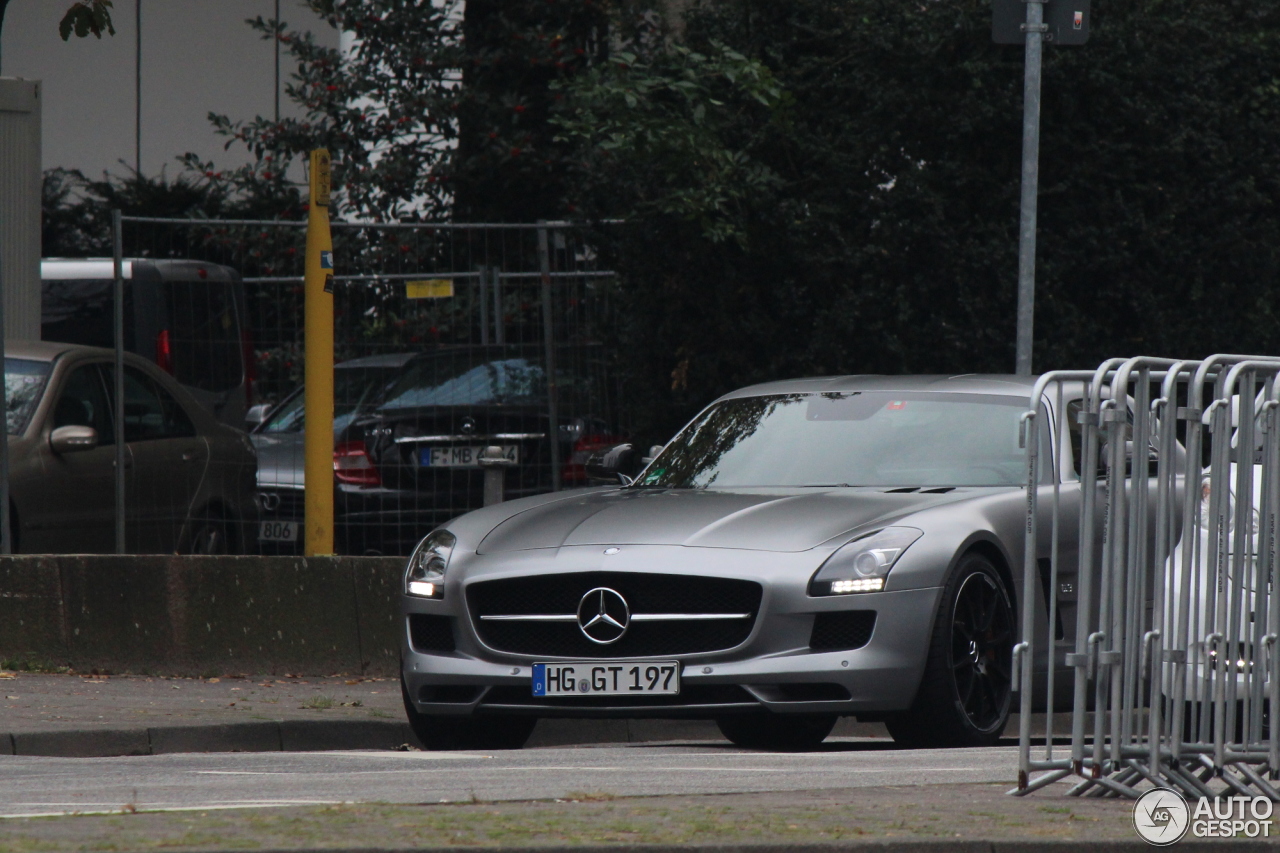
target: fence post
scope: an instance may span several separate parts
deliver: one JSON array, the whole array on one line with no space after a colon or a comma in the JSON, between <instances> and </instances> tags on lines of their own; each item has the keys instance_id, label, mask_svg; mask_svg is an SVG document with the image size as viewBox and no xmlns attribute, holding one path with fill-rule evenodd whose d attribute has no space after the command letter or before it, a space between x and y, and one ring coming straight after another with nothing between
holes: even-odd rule
<instances>
[{"instance_id":1,"label":"fence post","mask_svg":"<svg viewBox=\"0 0 1280 853\"><path fill-rule=\"evenodd\" d=\"M304 269L304 384L305 391L304 438L304 556L334 554L334 477L333 473L334 355L334 314L331 278L333 273L332 244L328 211L330 191L330 155L326 149L316 149L310 155L309 206Z\"/></svg>"},{"instance_id":2,"label":"fence post","mask_svg":"<svg viewBox=\"0 0 1280 853\"><path fill-rule=\"evenodd\" d=\"M486 447L479 455L478 463L484 472L483 497L484 507L503 502L504 498L505 473L506 469L515 465L515 461L504 457L502 447L498 446Z\"/></svg>"},{"instance_id":3,"label":"fence post","mask_svg":"<svg viewBox=\"0 0 1280 853\"><path fill-rule=\"evenodd\" d=\"M115 444L115 550L117 554L127 553L126 536L126 449L124 429L124 381L123 377L124 297L122 213L119 209L112 211L114 280L113 287L114 391L115 404L113 408Z\"/></svg>"},{"instance_id":4,"label":"fence post","mask_svg":"<svg viewBox=\"0 0 1280 853\"><path fill-rule=\"evenodd\" d=\"M538 231L538 250L541 278L541 292L544 334L545 368L547 386L550 454L552 491L559 491L561 487L561 458L558 420L557 383L554 345L554 336L548 231L545 221L540 221Z\"/></svg>"}]
</instances>

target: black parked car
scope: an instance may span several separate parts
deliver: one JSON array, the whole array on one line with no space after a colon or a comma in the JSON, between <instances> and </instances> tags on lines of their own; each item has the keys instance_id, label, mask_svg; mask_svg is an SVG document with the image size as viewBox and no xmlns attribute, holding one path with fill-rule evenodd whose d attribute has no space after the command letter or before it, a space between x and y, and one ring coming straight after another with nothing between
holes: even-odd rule
<instances>
[{"instance_id":1,"label":"black parked car","mask_svg":"<svg viewBox=\"0 0 1280 853\"><path fill-rule=\"evenodd\" d=\"M349 553L408 554L422 537L439 524L483 505L483 473L478 456L485 447L498 445L514 464L506 470L505 497L510 499L551 491L557 474L561 487L587 486L585 464L590 454L624 439L602 414L610 410L602 352L588 345L557 349L557 428L552 436L543 353L539 346L444 347L409 359L397 379L386 386L374 407L355 416L336 436L334 463L337 492L336 505L338 547ZM559 442L559 470L552 469L552 439Z\"/></svg>"}]
</instances>

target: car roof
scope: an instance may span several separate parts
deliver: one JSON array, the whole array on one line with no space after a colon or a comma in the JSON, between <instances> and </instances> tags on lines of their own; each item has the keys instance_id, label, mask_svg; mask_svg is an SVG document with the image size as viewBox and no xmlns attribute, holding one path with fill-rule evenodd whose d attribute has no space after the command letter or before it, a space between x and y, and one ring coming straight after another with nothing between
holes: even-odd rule
<instances>
[{"instance_id":1,"label":"car roof","mask_svg":"<svg viewBox=\"0 0 1280 853\"><path fill-rule=\"evenodd\" d=\"M724 395L719 399L729 399L778 394L852 392L924 392L978 394L1027 398L1038 377L1007 374L965 374L961 375L852 375L829 377L816 377L777 381L749 386Z\"/></svg>"},{"instance_id":2,"label":"car roof","mask_svg":"<svg viewBox=\"0 0 1280 853\"><path fill-rule=\"evenodd\" d=\"M68 352L83 352L111 356L115 354L113 350L67 343L39 341L9 341L5 343L5 357L19 358L42 361L51 361Z\"/></svg>"}]
</instances>

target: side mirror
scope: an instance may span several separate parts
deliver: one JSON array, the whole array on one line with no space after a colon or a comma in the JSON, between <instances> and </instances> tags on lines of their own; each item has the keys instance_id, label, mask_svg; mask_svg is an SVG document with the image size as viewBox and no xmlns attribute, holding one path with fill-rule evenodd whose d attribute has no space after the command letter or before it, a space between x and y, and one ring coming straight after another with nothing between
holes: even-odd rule
<instances>
[{"instance_id":1,"label":"side mirror","mask_svg":"<svg viewBox=\"0 0 1280 853\"><path fill-rule=\"evenodd\" d=\"M1134 443L1130 440L1125 440L1125 479L1131 478L1135 470L1135 452ZM1159 457L1158 451L1155 447L1147 445L1146 476L1150 477L1155 476ZM1098 467L1098 476L1105 476L1109 457L1109 446L1104 443L1099 446ZM1137 466L1140 471L1143 464L1140 461Z\"/></svg>"},{"instance_id":2,"label":"side mirror","mask_svg":"<svg viewBox=\"0 0 1280 853\"><path fill-rule=\"evenodd\" d=\"M588 480L593 485L629 485L633 479L623 471L633 470L635 454L633 446L628 443L616 445L595 453L587 461L585 467Z\"/></svg>"},{"instance_id":3,"label":"side mirror","mask_svg":"<svg viewBox=\"0 0 1280 853\"><path fill-rule=\"evenodd\" d=\"M647 465L651 462L665 449L665 445L652 445L649 450L647 456L641 458L640 460L643 465Z\"/></svg>"},{"instance_id":4,"label":"side mirror","mask_svg":"<svg viewBox=\"0 0 1280 853\"><path fill-rule=\"evenodd\" d=\"M270 404L257 404L249 408L245 415L245 423L247 428L251 429L257 427L266 420L267 415L272 407Z\"/></svg>"},{"instance_id":5,"label":"side mirror","mask_svg":"<svg viewBox=\"0 0 1280 853\"><path fill-rule=\"evenodd\" d=\"M60 455L95 449L98 445L98 434L94 428L80 425L69 425L54 429L51 433L49 441L52 451Z\"/></svg>"}]
</instances>

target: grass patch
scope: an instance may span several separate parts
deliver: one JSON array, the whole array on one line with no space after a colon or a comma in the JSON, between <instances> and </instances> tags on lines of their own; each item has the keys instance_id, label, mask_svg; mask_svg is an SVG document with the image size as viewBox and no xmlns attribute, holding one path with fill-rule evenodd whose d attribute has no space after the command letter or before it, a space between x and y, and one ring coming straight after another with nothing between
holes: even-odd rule
<instances>
[{"instance_id":1,"label":"grass patch","mask_svg":"<svg viewBox=\"0 0 1280 853\"><path fill-rule=\"evenodd\" d=\"M33 655L9 657L0 658L0 670L48 674L64 674L72 672L71 667L58 664L48 659Z\"/></svg>"},{"instance_id":2,"label":"grass patch","mask_svg":"<svg viewBox=\"0 0 1280 853\"><path fill-rule=\"evenodd\" d=\"M333 708L337 704L333 698L325 695L319 695L306 700L299 708L314 710L327 710Z\"/></svg>"}]
</instances>

